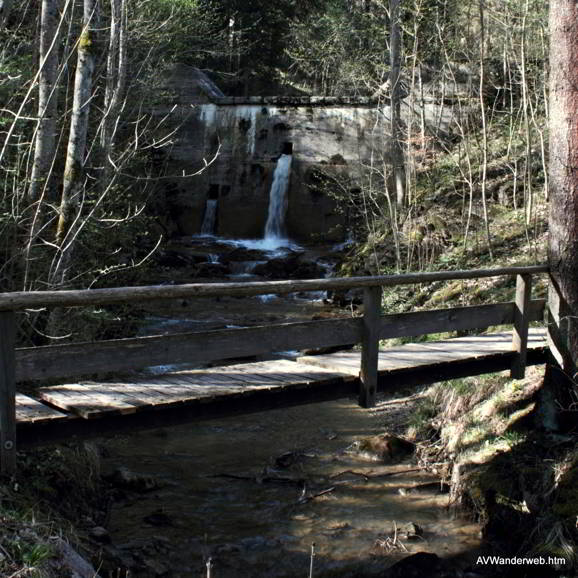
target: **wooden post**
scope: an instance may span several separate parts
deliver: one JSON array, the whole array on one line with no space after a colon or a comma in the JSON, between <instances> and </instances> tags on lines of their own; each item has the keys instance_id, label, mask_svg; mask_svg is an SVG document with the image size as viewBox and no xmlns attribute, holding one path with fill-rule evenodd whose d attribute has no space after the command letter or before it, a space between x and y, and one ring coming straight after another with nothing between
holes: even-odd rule
<instances>
[{"instance_id":1,"label":"wooden post","mask_svg":"<svg viewBox=\"0 0 578 578\"><path fill-rule=\"evenodd\" d=\"M378 362L379 334L382 290L381 287L367 287L364 292L364 306L363 329L360 379L361 381L359 395L359 405L366 408L374 407L375 403L378 377Z\"/></svg>"},{"instance_id":2,"label":"wooden post","mask_svg":"<svg viewBox=\"0 0 578 578\"><path fill-rule=\"evenodd\" d=\"M15 398L15 315L13 311L0 312L0 474L4 476L14 475L16 463L16 421Z\"/></svg>"},{"instance_id":3,"label":"wooden post","mask_svg":"<svg viewBox=\"0 0 578 578\"><path fill-rule=\"evenodd\" d=\"M531 275L527 274L517 275L517 280L515 304L514 318L513 339L512 347L515 353L511 368L511 379L520 379L524 378L526 365L528 340L529 312L531 296L531 288L532 280Z\"/></svg>"}]
</instances>

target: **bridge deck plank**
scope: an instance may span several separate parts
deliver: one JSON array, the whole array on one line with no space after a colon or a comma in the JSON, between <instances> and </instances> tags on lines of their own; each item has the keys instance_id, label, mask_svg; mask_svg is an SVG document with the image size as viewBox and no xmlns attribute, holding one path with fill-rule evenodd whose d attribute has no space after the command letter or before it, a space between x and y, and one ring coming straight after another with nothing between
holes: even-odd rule
<instances>
[{"instance_id":1,"label":"bridge deck plank","mask_svg":"<svg viewBox=\"0 0 578 578\"><path fill-rule=\"evenodd\" d=\"M254 390L268 390L294 386L325 383L335 380L351 380L350 376L337 372L284 360L242 364L199 370L179 371L153 377L147 376L109 382L84 382L39 388L38 393L40 399L56 407L86 419L90 419L117 414L124 414L153 409L172 407L176 405L211 401L219 397L241 395Z\"/></svg>"},{"instance_id":2,"label":"bridge deck plank","mask_svg":"<svg viewBox=\"0 0 578 578\"><path fill-rule=\"evenodd\" d=\"M434 366L445 363L451 363L483 358L505 353L512 352L512 332L503 332L476 336L470 336L430 342L412 343L390 348L381 349L379 353L379 374L385 374L421 367ZM332 370L357 375L359 371L361 355L360 351L348 351L322 355L298 357L299 362ZM528 342L528 349L538 349L546 346L546 330L542 328L530 328Z\"/></svg>"},{"instance_id":3,"label":"bridge deck plank","mask_svg":"<svg viewBox=\"0 0 578 578\"><path fill-rule=\"evenodd\" d=\"M40 402L24 394L16 393L16 416L17 422L35 423L39 423L63 419L67 419L67 415Z\"/></svg>"}]
</instances>

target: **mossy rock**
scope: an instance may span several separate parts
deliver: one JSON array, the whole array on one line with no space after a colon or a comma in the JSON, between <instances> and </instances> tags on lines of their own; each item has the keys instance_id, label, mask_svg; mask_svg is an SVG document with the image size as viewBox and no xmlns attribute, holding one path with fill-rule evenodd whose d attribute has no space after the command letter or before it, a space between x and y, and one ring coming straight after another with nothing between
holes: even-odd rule
<instances>
[{"instance_id":1,"label":"mossy rock","mask_svg":"<svg viewBox=\"0 0 578 578\"><path fill-rule=\"evenodd\" d=\"M348 453L355 454L367 459L389 463L401 460L410 455L414 452L415 448L414 444L396 436L386 433L356 441L347 449Z\"/></svg>"}]
</instances>

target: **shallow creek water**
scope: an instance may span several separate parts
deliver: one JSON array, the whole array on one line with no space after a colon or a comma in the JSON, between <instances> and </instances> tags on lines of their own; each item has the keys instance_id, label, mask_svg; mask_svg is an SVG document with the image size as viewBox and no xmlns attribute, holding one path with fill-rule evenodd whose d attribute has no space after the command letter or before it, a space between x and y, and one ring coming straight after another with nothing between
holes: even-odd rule
<instances>
[{"instance_id":1,"label":"shallow creek water","mask_svg":"<svg viewBox=\"0 0 578 578\"><path fill-rule=\"evenodd\" d=\"M145 493L119 491L112 508L108 528L116 551L134 563L131 576L207 577L206 560L212 559L211 578L309 576L311 547L315 543L314 576L375 576L406 554L425 550L449 559L469 555L479 546L479 527L464 518L457 518L448 512L448 495L436 491L435 479L409 459L392 465L366 459L346 449L355 441L383 432L386 423L398 431L408 412L392 415L386 402L375 411L360 409L354 400L340 400L194 423L119 437L105 441L104 474L123 468L139 475L152 477L155 488ZM314 294L274 298L205 298L159 303L142 307L146 318L142 335L218 329L354 315L353 309L339 311ZM421 536L403 537L405 525L419 525ZM200 247L212 255L220 247ZM425 491L417 486L431 484ZM396 546L389 547L397 534Z\"/></svg>"},{"instance_id":2,"label":"shallow creek water","mask_svg":"<svg viewBox=\"0 0 578 578\"><path fill-rule=\"evenodd\" d=\"M360 409L353 400L342 400L201 422L121 437L106 441L105 472L123 466L135 473L153 476L159 483L156 489L140 495L128 493L112 506L109 528L114 545L127 551L145 543L159 541L166 546L161 562L172 577L206 576L206 560L212 557L212 578L309 576L311 545L315 543L314 576L376 575L408 552L427 551L446 558L469 556L479 545L479 527L464 518L452 516L447 509L449 497L431 488L424 492L413 488L436 479L418 468L411 460L387 465L344 451L353 442L383 431L383 413ZM424 534L411 540L402 538L402 527L410 522L422 528ZM397 527L401 546L390 551L384 546ZM274 461L286 452L295 452L283 459ZM155 576L144 571L130 575Z\"/></svg>"}]
</instances>

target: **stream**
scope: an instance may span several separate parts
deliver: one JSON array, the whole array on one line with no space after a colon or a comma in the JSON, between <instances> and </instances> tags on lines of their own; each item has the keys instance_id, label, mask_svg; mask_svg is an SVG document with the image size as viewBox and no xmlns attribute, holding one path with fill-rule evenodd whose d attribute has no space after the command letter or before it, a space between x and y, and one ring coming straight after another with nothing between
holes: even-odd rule
<instances>
[{"instance_id":1,"label":"stream","mask_svg":"<svg viewBox=\"0 0 578 578\"><path fill-rule=\"evenodd\" d=\"M443 493L439 480L416 465L411 458L387 465L350 450L352 443L384 430L384 406L373 411L360 409L353 400L340 400L150 431L108 441L103 466L106 475L124 468L148 481L145 491L118 490L108 527L117 555L136 576L207 576L206 562L211 558L211 576L216 578L308 576L311 548L315 543L314 576L377 576L397 560L414 552L432 552L463 565L479 545L480 527L464 517L455 517L448 512L449 494Z\"/></svg>"},{"instance_id":2,"label":"stream","mask_svg":"<svg viewBox=\"0 0 578 578\"><path fill-rule=\"evenodd\" d=\"M102 474L111 481L113 498L107 529L112 543L105 547L110 565L119 569L119 576L150 576L232 578L309 576L313 563L314 576L381 576L387 567L415 552L432 552L459 568L467 565L480 543L480 527L466 518L450 514L448 487L416 464L414 455L388 463L354 449L365 439L385 431L402 435L416 399L415 391L382 396L375 410L362 409L351 399L293 407L136 433L106 440ZM324 294L252 298L221 297L157 303L146 307L142 335L197 331L353 315L353 308L339 310ZM254 263L267 263L267 273L286 275L276 269L275 258L299 268L320 266L330 272L337 260L335 247L257 249L250 241L242 244L208 237L181 240L174 248L180 258L201 261L209 281L259 280L270 278L253 273ZM165 274L183 283L193 268L182 267L178 278L170 267ZM156 372L174 369L168 366L148 369ZM220 267L221 277L209 276Z\"/></svg>"}]
</instances>

